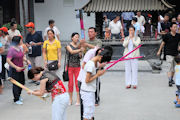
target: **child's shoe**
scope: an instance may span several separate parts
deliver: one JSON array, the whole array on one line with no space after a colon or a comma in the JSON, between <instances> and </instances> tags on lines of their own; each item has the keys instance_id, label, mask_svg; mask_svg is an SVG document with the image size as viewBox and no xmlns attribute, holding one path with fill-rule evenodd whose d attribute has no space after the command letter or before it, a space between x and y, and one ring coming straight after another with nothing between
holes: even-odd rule
<instances>
[{"instance_id":1,"label":"child's shoe","mask_svg":"<svg viewBox=\"0 0 180 120\"><path fill-rule=\"evenodd\" d=\"M177 104L176 102L176 106L175 104L176 108L180 108L180 104Z\"/></svg>"},{"instance_id":2,"label":"child's shoe","mask_svg":"<svg viewBox=\"0 0 180 120\"><path fill-rule=\"evenodd\" d=\"M172 87L172 84L170 80L169 83L169 87Z\"/></svg>"},{"instance_id":3,"label":"child's shoe","mask_svg":"<svg viewBox=\"0 0 180 120\"><path fill-rule=\"evenodd\" d=\"M19 100L14 103L18 105L23 105L23 102L22 102Z\"/></svg>"}]
</instances>

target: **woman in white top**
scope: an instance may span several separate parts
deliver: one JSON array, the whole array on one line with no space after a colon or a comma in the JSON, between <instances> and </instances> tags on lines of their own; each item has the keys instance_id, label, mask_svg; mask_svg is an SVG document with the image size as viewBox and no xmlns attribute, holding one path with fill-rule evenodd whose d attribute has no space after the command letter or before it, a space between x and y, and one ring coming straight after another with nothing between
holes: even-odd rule
<instances>
[{"instance_id":1,"label":"woman in white top","mask_svg":"<svg viewBox=\"0 0 180 120\"><path fill-rule=\"evenodd\" d=\"M133 60L129 60L125 61L125 69L126 85L126 89L131 88L131 84L135 90L137 87L137 81L138 65L138 60L136 59L131 59ZM140 38L137 36L135 36L135 28L132 26L130 26L129 29L129 36L126 37L124 41L123 46L125 47L124 54L124 55L131 51L138 46L141 42ZM127 58L136 57L137 57L141 54L140 53L139 49L138 49L132 53L131 54L127 56Z\"/></svg>"},{"instance_id":2,"label":"woman in white top","mask_svg":"<svg viewBox=\"0 0 180 120\"><path fill-rule=\"evenodd\" d=\"M112 51L110 51L106 49L104 49L100 54L96 53L96 56L91 59L91 60L87 62L84 68L84 72L85 71L82 76L82 81L80 93L81 94L81 98L83 102L83 108L84 110L83 115L83 119L85 120L89 120L93 119L95 110L95 99L96 83L96 78L97 78L105 73L105 70L98 70L96 74L97 64L100 63L109 62L111 59Z\"/></svg>"}]
</instances>

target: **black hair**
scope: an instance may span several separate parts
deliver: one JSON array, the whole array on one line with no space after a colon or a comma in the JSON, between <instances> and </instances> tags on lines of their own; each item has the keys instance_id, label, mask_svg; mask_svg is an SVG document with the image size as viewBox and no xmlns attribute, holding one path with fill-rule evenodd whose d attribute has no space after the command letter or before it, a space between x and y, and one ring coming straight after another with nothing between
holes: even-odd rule
<instances>
[{"instance_id":1,"label":"black hair","mask_svg":"<svg viewBox=\"0 0 180 120\"><path fill-rule=\"evenodd\" d=\"M13 25L18 23L15 22L11 22L10 25L11 27L15 26Z\"/></svg>"},{"instance_id":2,"label":"black hair","mask_svg":"<svg viewBox=\"0 0 180 120\"><path fill-rule=\"evenodd\" d=\"M46 32L48 33L50 30L54 35L55 33L53 29L50 29Z\"/></svg>"},{"instance_id":3,"label":"black hair","mask_svg":"<svg viewBox=\"0 0 180 120\"><path fill-rule=\"evenodd\" d=\"M132 28L135 30L135 27L132 25L131 24L128 28L128 31L131 27Z\"/></svg>"},{"instance_id":4,"label":"black hair","mask_svg":"<svg viewBox=\"0 0 180 120\"><path fill-rule=\"evenodd\" d=\"M50 19L48 23L49 23L49 25L54 23L56 22L52 19Z\"/></svg>"},{"instance_id":5,"label":"black hair","mask_svg":"<svg viewBox=\"0 0 180 120\"><path fill-rule=\"evenodd\" d=\"M96 51L95 55L96 57L101 49L102 51L102 48L98 48Z\"/></svg>"},{"instance_id":6,"label":"black hair","mask_svg":"<svg viewBox=\"0 0 180 120\"><path fill-rule=\"evenodd\" d=\"M109 49L106 49L102 50L102 52L98 55L102 56L101 63L108 62L111 60L112 55L111 51L107 50Z\"/></svg>"},{"instance_id":7,"label":"black hair","mask_svg":"<svg viewBox=\"0 0 180 120\"><path fill-rule=\"evenodd\" d=\"M174 22L171 22L170 25L171 28L174 24L178 25Z\"/></svg>"},{"instance_id":8,"label":"black hair","mask_svg":"<svg viewBox=\"0 0 180 120\"><path fill-rule=\"evenodd\" d=\"M164 16L164 17L167 16L169 17L169 14L167 12Z\"/></svg>"},{"instance_id":9,"label":"black hair","mask_svg":"<svg viewBox=\"0 0 180 120\"><path fill-rule=\"evenodd\" d=\"M136 22L137 22L137 18L135 17L133 17L132 20Z\"/></svg>"},{"instance_id":10,"label":"black hair","mask_svg":"<svg viewBox=\"0 0 180 120\"><path fill-rule=\"evenodd\" d=\"M103 47L96 50L95 56L97 56L100 50L102 50L102 51L106 49L109 50L109 51L112 57L113 51L113 50L111 46L107 45L105 46L103 46Z\"/></svg>"},{"instance_id":11,"label":"black hair","mask_svg":"<svg viewBox=\"0 0 180 120\"><path fill-rule=\"evenodd\" d=\"M90 29L94 29L95 33L96 32L96 28L94 27L89 27L88 31Z\"/></svg>"},{"instance_id":12,"label":"black hair","mask_svg":"<svg viewBox=\"0 0 180 120\"><path fill-rule=\"evenodd\" d=\"M97 56L100 49L101 51L102 52L98 55L102 56L101 63L105 62L109 62L111 60L113 52L113 50L111 46L105 46L101 48L100 48L97 50L95 55Z\"/></svg>"},{"instance_id":13,"label":"black hair","mask_svg":"<svg viewBox=\"0 0 180 120\"><path fill-rule=\"evenodd\" d=\"M113 51L113 50L111 46L107 45L108 46L104 46L103 48L109 50L109 51L111 54L112 57Z\"/></svg>"},{"instance_id":14,"label":"black hair","mask_svg":"<svg viewBox=\"0 0 180 120\"><path fill-rule=\"evenodd\" d=\"M75 35L79 35L79 33L75 32L73 33L72 33L71 37L72 39Z\"/></svg>"},{"instance_id":15,"label":"black hair","mask_svg":"<svg viewBox=\"0 0 180 120\"><path fill-rule=\"evenodd\" d=\"M37 67L30 69L28 72L28 77L29 79L33 79L35 74L39 74L42 70L43 71L45 70L41 67Z\"/></svg>"},{"instance_id":16,"label":"black hair","mask_svg":"<svg viewBox=\"0 0 180 120\"><path fill-rule=\"evenodd\" d=\"M49 31L50 32L51 31L54 35L54 39L55 37L55 33L53 29L49 29L47 32L47 35Z\"/></svg>"},{"instance_id":17,"label":"black hair","mask_svg":"<svg viewBox=\"0 0 180 120\"><path fill-rule=\"evenodd\" d=\"M180 63L180 55L177 55L174 59L176 63Z\"/></svg>"},{"instance_id":18,"label":"black hair","mask_svg":"<svg viewBox=\"0 0 180 120\"><path fill-rule=\"evenodd\" d=\"M14 36L12 39L12 45L16 46L20 44L21 38L20 36Z\"/></svg>"}]
</instances>

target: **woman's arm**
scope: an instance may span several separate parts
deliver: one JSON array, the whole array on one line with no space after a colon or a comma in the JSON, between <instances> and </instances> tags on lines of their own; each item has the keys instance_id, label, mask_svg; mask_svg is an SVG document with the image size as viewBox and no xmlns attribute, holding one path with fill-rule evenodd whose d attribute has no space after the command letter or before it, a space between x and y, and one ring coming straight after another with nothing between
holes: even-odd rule
<instances>
[{"instance_id":1,"label":"woman's arm","mask_svg":"<svg viewBox=\"0 0 180 120\"><path fill-rule=\"evenodd\" d=\"M95 75L91 76L93 75L89 72L87 72L86 77L86 78L85 82L88 83L92 82L94 80L98 77L103 75L106 71L107 70L98 70L98 71Z\"/></svg>"},{"instance_id":2,"label":"woman's arm","mask_svg":"<svg viewBox=\"0 0 180 120\"><path fill-rule=\"evenodd\" d=\"M125 38L123 44L124 47L127 47L129 43L129 39L127 38Z\"/></svg>"},{"instance_id":3,"label":"woman's arm","mask_svg":"<svg viewBox=\"0 0 180 120\"><path fill-rule=\"evenodd\" d=\"M4 48L2 46L0 49L0 54L4 52Z\"/></svg>"},{"instance_id":4,"label":"woman's arm","mask_svg":"<svg viewBox=\"0 0 180 120\"><path fill-rule=\"evenodd\" d=\"M16 66L11 60L12 59L8 58L6 59L8 64L15 69L16 69L17 72L19 72L23 70L24 68Z\"/></svg>"},{"instance_id":5,"label":"woman's arm","mask_svg":"<svg viewBox=\"0 0 180 120\"><path fill-rule=\"evenodd\" d=\"M43 59L45 63L47 57L46 56L46 49L44 48L42 48Z\"/></svg>"},{"instance_id":6,"label":"woman's arm","mask_svg":"<svg viewBox=\"0 0 180 120\"><path fill-rule=\"evenodd\" d=\"M68 52L71 52L69 53L74 54L82 52L84 50L81 48L76 50L72 50L72 49L68 44L67 48Z\"/></svg>"},{"instance_id":7,"label":"woman's arm","mask_svg":"<svg viewBox=\"0 0 180 120\"><path fill-rule=\"evenodd\" d=\"M45 93L46 83L48 80L48 78L46 78L40 81L40 90L30 91L28 91L28 94L36 95L37 96L41 96Z\"/></svg>"},{"instance_id":8,"label":"woman's arm","mask_svg":"<svg viewBox=\"0 0 180 120\"><path fill-rule=\"evenodd\" d=\"M24 55L23 60L24 61L28 64L27 65L31 64L31 63L26 57L26 55Z\"/></svg>"},{"instance_id":9,"label":"woman's arm","mask_svg":"<svg viewBox=\"0 0 180 120\"><path fill-rule=\"evenodd\" d=\"M161 52L161 51L165 44L165 42L163 41L160 46L159 51L158 49L157 56L159 56Z\"/></svg>"},{"instance_id":10,"label":"woman's arm","mask_svg":"<svg viewBox=\"0 0 180 120\"><path fill-rule=\"evenodd\" d=\"M58 48L58 66L60 69L61 65L61 48Z\"/></svg>"}]
</instances>

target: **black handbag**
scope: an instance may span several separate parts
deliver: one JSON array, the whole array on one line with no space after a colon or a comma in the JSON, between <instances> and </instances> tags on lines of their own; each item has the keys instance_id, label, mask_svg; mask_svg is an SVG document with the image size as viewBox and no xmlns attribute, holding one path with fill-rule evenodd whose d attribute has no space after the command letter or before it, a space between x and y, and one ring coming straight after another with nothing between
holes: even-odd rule
<instances>
[{"instance_id":1,"label":"black handbag","mask_svg":"<svg viewBox=\"0 0 180 120\"><path fill-rule=\"evenodd\" d=\"M68 51L67 53L67 48L65 48L66 50L65 58L64 67L63 76L63 80L64 82L69 81L68 69L69 65L69 58L67 61L68 65L67 63L67 71L66 68L66 62Z\"/></svg>"},{"instance_id":2,"label":"black handbag","mask_svg":"<svg viewBox=\"0 0 180 120\"><path fill-rule=\"evenodd\" d=\"M48 64L47 65L47 67L49 71L58 70L58 60L52 62ZM46 51L47 63L48 63L48 56L47 47L47 43L46 46Z\"/></svg>"}]
</instances>

